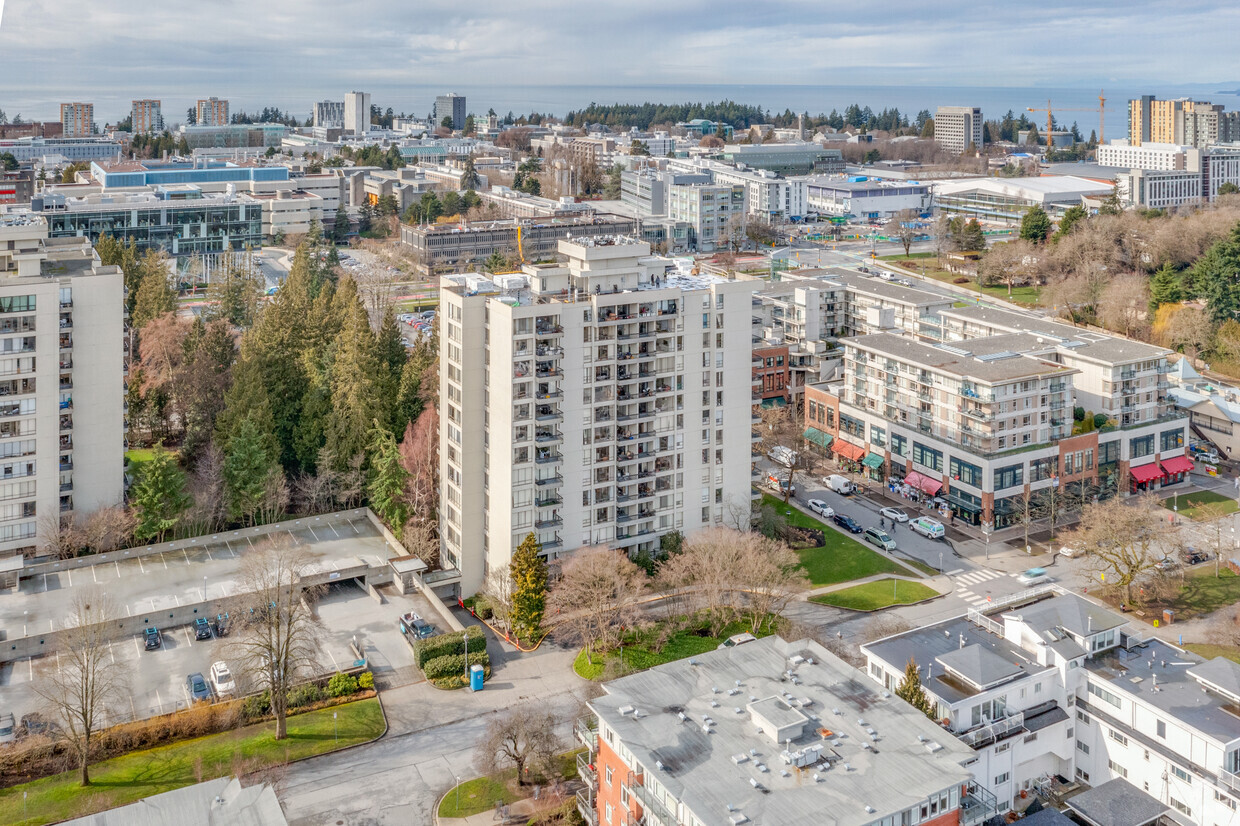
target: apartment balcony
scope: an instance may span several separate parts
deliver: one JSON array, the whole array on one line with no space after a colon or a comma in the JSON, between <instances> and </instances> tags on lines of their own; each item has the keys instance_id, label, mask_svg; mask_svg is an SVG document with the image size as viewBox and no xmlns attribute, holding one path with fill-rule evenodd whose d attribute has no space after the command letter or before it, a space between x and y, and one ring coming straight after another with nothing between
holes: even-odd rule
<instances>
[{"instance_id":1,"label":"apartment balcony","mask_svg":"<svg viewBox=\"0 0 1240 826\"><path fill-rule=\"evenodd\" d=\"M558 409L547 406L542 406L538 408L534 418L538 422L542 422L559 421L563 419L563 415Z\"/></svg>"},{"instance_id":2,"label":"apartment balcony","mask_svg":"<svg viewBox=\"0 0 1240 826\"><path fill-rule=\"evenodd\" d=\"M594 797L591 789L588 787L579 790L576 794L577 809L584 822L589 826L599 826L599 820L597 811L594 807Z\"/></svg>"},{"instance_id":3,"label":"apartment balcony","mask_svg":"<svg viewBox=\"0 0 1240 826\"><path fill-rule=\"evenodd\" d=\"M633 773L629 774L628 784L630 793L636 797L643 811L643 821L651 826L677 826L678 821L668 807L643 785L634 782Z\"/></svg>"},{"instance_id":4,"label":"apartment balcony","mask_svg":"<svg viewBox=\"0 0 1240 826\"><path fill-rule=\"evenodd\" d=\"M59 421L59 428L61 432L65 431L72 430L73 426L73 420L71 416L61 415Z\"/></svg>"},{"instance_id":5,"label":"apartment balcony","mask_svg":"<svg viewBox=\"0 0 1240 826\"><path fill-rule=\"evenodd\" d=\"M66 513L74 511L73 496L62 496L60 500L60 513Z\"/></svg>"},{"instance_id":6,"label":"apartment balcony","mask_svg":"<svg viewBox=\"0 0 1240 826\"><path fill-rule=\"evenodd\" d=\"M556 430L536 430L535 441L538 443L557 443L563 441L563 434Z\"/></svg>"},{"instance_id":7,"label":"apartment balcony","mask_svg":"<svg viewBox=\"0 0 1240 826\"><path fill-rule=\"evenodd\" d=\"M1120 381L1128 381L1136 378L1138 373L1137 369L1125 369L1120 372Z\"/></svg>"},{"instance_id":8,"label":"apartment balcony","mask_svg":"<svg viewBox=\"0 0 1240 826\"><path fill-rule=\"evenodd\" d=\"M562 526L563 522L562 518L557 515L549 518L540 519L535 522L535 527L539 529L545 529L556 528Z\"/></svg>"},{"instance_id":9,"label":"apartment balcony","mask_svg":"<svg viewBox=\"0 0 1240 826\"><path fill-rule=\"evenodd\" d=\"M73 446L72 437L66 435L59 438L59 448L62 450L71 450Z\"/></svg>"},{"instance_id":10,"label":"apartment balcony","mask_svg":"<svg viewBox=\"0 0 1240 826\"><path fill-rule=\"evenodd\" d=\"M563 377L563 371L558 368L548 368L544 369L539 369L535 371L536 378L548 378Z\"/></svg>"},{"instance_id":11,"label":"apartment balcony","mask_svg":"<svg viewBox=\"0 0 1240 826\"><path fill-rule=\"evenodd\" d=\"M577 767L579 776L587 785L592 792L596 792L598 788L598 773L596 768L587 755L579 753L576 758Z\"/></svg>"},{"instance_id":12,"label":"apartment balcony","mask_svg":"<svg viewBox=\"0 0 1240 826\"><path fill-rule=\"evenodd\" d=\"M549 390L534 393L534 397L539 400L559 399L563 397L563 392L559 389Z\"/></svg>"},{"instance_id":13,"label":"apartment balcony","mask_svg":"<svg viewBox=\"0 0 1240 826\"><path fill-rule=\"evenodd\" d=\"M564 351L562 347L558 346L548 346L540 345L535 348L535 355L538 357L551 357L558 358L563 356Z\"/></svg>"},{"instance_id":14,"label":"apartment balcony","mask_svg":"<svg viewBox=\"0 0 1240 826\"><path fill-rule=\"evenodd\" d=\"M541 450L536 453L535 461L539 464L547 464L560 462L563 458L561 454L552 450Z\"/></svg>"},{"instance_id":15,"label":"apartment balcony","mask_svg":"<svg viewBox=\"0 0 1240 826\"><path fill-rule=\"evenodd\" d=\"M537 325L535 332L536 336L545 337L559 335L563 333L563 327L559 325L548 324L546 325Z\"/></svg>"},{"instance_id":16,"label":"apartment balcony","mask_svg":"<svg viewBox=\"0 0 1240 826\"><path fill-rule=\"evenodd\" d=\"M1061 410L1065 408L1066 402L1060 400L1058 401L1052 401L1048 404L1049 410Z\"/></svg>"},{"instance_id":17,"label":"apartment balcony","mask_svg":"<svg viewBox=\"0 0 1240 826\"><path fill-rule=\"evenodd\" d=\"M540 537L538 541L543 553L550 551L562 549L562 544L561 537L557 534L554 535L545 539Z\"/></svg>"},{"instance_id":18,"label":"apartment balcony","mask_svg":"<svg viewBox=\"0 0 1240 826\"><path fill-rule=\"evenodd\" d=\"M60 492L72 492L73 488L73 484L71 480L70 481L62 482L60 483L59 488Z\"/></svg>"},{"instance_id":19,"label":"apartment balcony","mask_svg":"<svg viewBox=\"0 0 1240 826\"><path fill-rule=\"evenodd\" d=\"M629 414L619 415L616 418L617 421L622 422L637 421L651 419L656 415L652 409Z\"/></svg>"},{"instance_id":20,"label":"apartment balcony","mask_svg":"<svg viewBox=\"0 0 1240 826\"><path fill-rule=\"evenodd\" d=\"M71 349L73 346L73 340L72 335L66 334L62 334L59 338L59 349L64 350Z\"/></svg>"},{"instance_id":21,"label":"apartment balcony","mask_svg":"<svg viewBox=\"0 0 1240 826\"><path fill-rule=\"evenodd\" d=\"M62 370L69 370L73 369L73 363L72 358L61 358L59 361L59 368Z\"/></svg>"},{"instance_id":22,"label":"apartment balcony","mask_svg":"<svg viewBox=\"0 0 1240 826\"><path fill-rule=\"evenodd\" d=\"M73 382L71 377L61 375L59 386L60 389L73 389Z\"/></svg>"},{"instance_id":23,"label":"apartment balcony","mask_svg":"<svg viewBox=\"0 0 1240 826\"><path fill-rule=\"evenodd\" d=\"M70 330L73 328L72 314L61 314L59 321L59 327L61 331Z\"/></svg>"},{"instance_id":24,"label":"apartment balcony","mask_svg":"<svg viewBox=\"0 0 1240 826\"><path fill-rule=\"evenodd\" d=\"M560 486L563 482L563 477L559 475L554 475L556 476L544 477L535 479L535 485L541 487Z\"/></svg>"},{"instance_id":25,"label":"apartment balcony","mask_svg":"<svg viewBox=\"0 0 1240 826\"><path fill-rule=\"evenodd\" d=\"M62 471L72 470L74 466L71 457L67 457L61 456L59 464L59 469Z\"/></svg>"},{"instance_id":26,"label":"apartment balcony","mask_svg":"<svg viewBox=\"0 0 1240 826\"><path fill-rule=\"evenodd\" d=\"M977 421L986 422L990 422L995 419L995 415L993 411L985 411L967 407L961 408L959 412L963 415Z\"/></svg>"},{"instance_id":27,"label":"apartment balcony","mask_svg":"<svg viewBox=\"0 0 1240 826\"><path fill-rule=\"evenodd\" d=\"M67 300L60 300L59 305L60 309L72 309L73 305L72 298Z\"/></svg>"},{"instance_id":28,"label":"apartment balcony","mask_svg":"<svg viewBox=\"0 0 1240 826\"><path fill-rule=\"evenodd\" d=\"M1065 391L1067 388L1067 382L1061 380L1059 381L1054 381L1050 382L1047 389L1052 393Z\"/></svg>"},{"instance_id":29,"label":"apartment balcony","mask_svg":"<svg viewBox=\"0 0 1240 826\"><path fill-rule=\"evenodd\" d=\"M559 494L553 493L548 494L544 494L540 497L536 497L534 503L536 507L542 508L556 506L562 504L563 500Z\"/></svg>"}]
</instances>

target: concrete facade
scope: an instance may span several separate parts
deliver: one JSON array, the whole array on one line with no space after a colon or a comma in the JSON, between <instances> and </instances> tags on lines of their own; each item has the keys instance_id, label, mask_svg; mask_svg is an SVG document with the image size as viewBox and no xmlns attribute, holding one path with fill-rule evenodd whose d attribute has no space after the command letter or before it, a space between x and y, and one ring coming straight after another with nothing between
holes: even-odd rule
<instances>
[{"instance_id":1,"label":"concrete facade","mask_svg":"<svg viewBox=\"0 0 1240 826\"><path fill-rule=\"evenodd\" d=\"M371 97L369 93L353 91L346 94L343 106L343 126L346 133L355 136L364 136L370 130Z\"/></svg>"},{"instance_id":2,"label":"concrete facade","mask_svg":"<svg viewBox=\"0 0 1240 826\"><path fill-rule=\"evenodd\" d=\"M979 150L983 148L983 115L980 107L957 106L938 106L934 119L934 140L947 151L959 154L964 153L971 144Z\"/></svg>"},{"instance_id":3,"label":"concrete facade","mask_svg":"<svg viewBox=\"0 0 1240 826\"><path fill-rule=\"evenodd\" d=\"M212 97L205 99L198 99L196 106L196 126L211 126L215 127L226 126L230 124L229 100Z\"/></svg>"},{"instance_id":4,"label":"concrete facade","mask_svg":"<svg viewBox=\"0 0 1240 826\"><path fill-rule=\"evenodd\" d=\"M62 130L62 136L67 138L76 137L85 137L95 134L93 103L72 102L60 104L60 119Z\"/></svg>"}]
</instances>

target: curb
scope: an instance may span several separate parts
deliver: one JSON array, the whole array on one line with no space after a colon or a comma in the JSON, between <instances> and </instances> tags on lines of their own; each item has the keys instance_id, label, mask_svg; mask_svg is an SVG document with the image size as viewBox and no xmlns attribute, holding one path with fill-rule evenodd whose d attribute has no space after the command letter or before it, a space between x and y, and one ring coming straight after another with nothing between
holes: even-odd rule
<instances>
[{"instance_id":1,"label":"curb","mask_svg":"<svg viewBox=\"0 0 1240 826\"><path fill-rule=\"evenodd\" d=\"M945 598L950 595L950 592L946 592L914 602L898 603L874 609L857 609L823 603L815 602L807 597L806 601L819 606L829 608L835 608L839 610L844 610L859 614L875 614L887 610L895 609L927 604L937 600ZM818 596L825 596L832 592L827 592Z\"/></svg>"}]
</instances>

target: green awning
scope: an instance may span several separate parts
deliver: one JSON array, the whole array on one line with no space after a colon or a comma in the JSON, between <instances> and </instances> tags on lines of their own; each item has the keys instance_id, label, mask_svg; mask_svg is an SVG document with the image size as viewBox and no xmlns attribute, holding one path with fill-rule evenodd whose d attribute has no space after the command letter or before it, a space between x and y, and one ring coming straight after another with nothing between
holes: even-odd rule
<instances>
[{"instance_id":1,"label":"green awning","mask_svg":"<svg viewBox=\"0 0 1240 826\"><path fill-rule=\"evenodd\" d=\"M834 437L814 427L810 427L805 430L803 435L806 440L824 448L829 447L833 441Z\"/></svg>"},{"instance_id":2,"label":"green awning","mask_svg":"<svg viewBox=\"0 0 1240 826\"><path fill-rule=\"evenodd\" d=\"M884 464L884 459L879 455L874 453L870 453L862 460L862 464L872 469L878 469Z\"/></svg>"},{"instance_id":3,"label":"green awning","mask_svg":"<svg viewBox=\"0 0 1240 826\"><path fill-rule=\"evenodd\" d=\"M763 409L768 409L786 406L787 402L786 398L781 396L762 400L759 406Z\"/></svg>"}]
</instances>

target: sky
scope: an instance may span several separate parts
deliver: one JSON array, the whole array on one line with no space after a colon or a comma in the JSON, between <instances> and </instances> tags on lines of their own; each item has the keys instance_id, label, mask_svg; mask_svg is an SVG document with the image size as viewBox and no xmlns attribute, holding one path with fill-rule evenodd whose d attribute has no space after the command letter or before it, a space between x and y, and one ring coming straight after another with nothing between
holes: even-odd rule
<instances>
[{"instance_id":1,"label":"sky","mask_svg":"<svg viewBox=\"0 0 1240 826\"><path fill-rule=\"evenodd\" d=\"M512 88L550 86L827 85L933 87L1139 87L1156 83L1230 90L1240 84L1240 72L1234 64L1234 33L1240 30L1240 3L1190 1L1044 0L1034 3L903 0L603 0L115 0L0 0L0 109L30 117L54 116L61 100L95 100L98 120L123 113L132 97L162 97L166 114L208 95L291 106L300 116L314 99L339 99L352 88L397 95L401 89Z\"/></svg>"}]
</instances>

